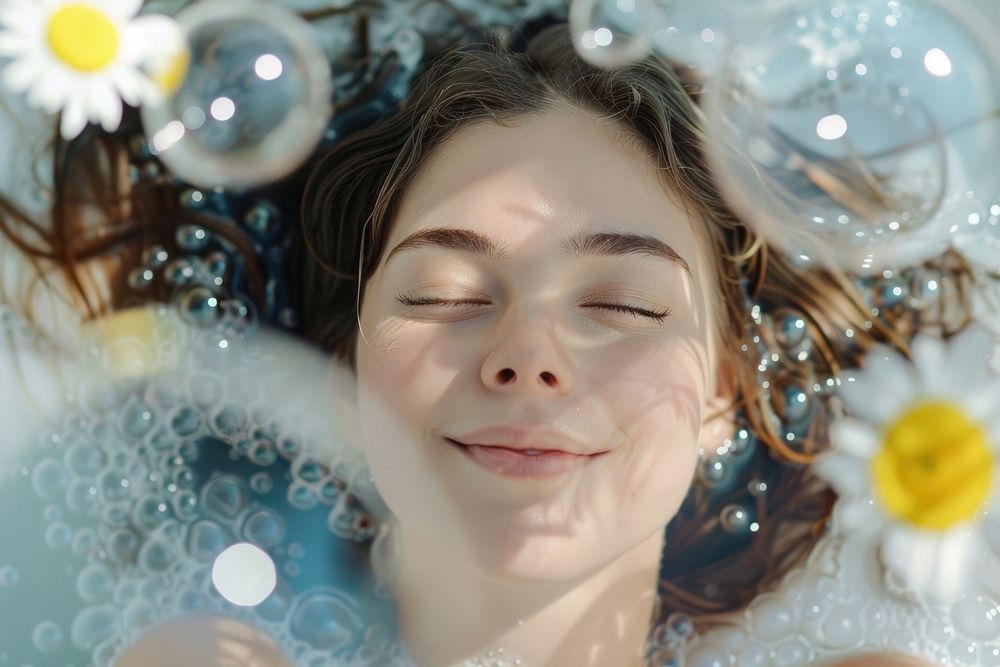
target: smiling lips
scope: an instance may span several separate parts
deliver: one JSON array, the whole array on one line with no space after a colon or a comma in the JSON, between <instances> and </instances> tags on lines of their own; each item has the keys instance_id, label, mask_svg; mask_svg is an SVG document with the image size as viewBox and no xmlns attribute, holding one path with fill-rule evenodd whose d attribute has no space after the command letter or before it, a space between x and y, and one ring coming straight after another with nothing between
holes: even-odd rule
<instances>
[{"instance_id":1,"label":"smiling lips","mask_svg":"<svg viewBox=\"0 0 1000 667\"><path fill-rule=\"evenodd\" d=\"M555 477L578 469L607 452L588 455L578 455L555 450L517 449L500 446L466 445L447 437L447 441L461 451L472 460L490 471L507 477L537 479Z\"/></svg>"}]
</instances>

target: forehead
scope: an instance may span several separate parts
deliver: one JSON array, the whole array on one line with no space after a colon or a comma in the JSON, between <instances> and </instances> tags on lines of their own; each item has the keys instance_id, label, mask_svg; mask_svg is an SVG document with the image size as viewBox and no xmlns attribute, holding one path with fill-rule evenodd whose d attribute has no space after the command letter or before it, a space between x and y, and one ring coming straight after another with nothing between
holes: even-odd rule
<instances>
[{"instance_id":1,"label":"forehead","mask_svg":"<svg viewBox=\"0 0 1000 667\"><path fill-rule=\"evenodd\" d=\"M522 241L535 249L565 247L567 239L587 233L613 230L661 239L683 257L692 257L698 250L693 223L652 162L612 122L595 119L580 113L559 109L515 118L505 126L489 121L466 126L439 146L422 166L404 196L388 240L391 248L415 231L440 227L456 227L477 230L516 252Z\"/></svg>"}]
</instances>

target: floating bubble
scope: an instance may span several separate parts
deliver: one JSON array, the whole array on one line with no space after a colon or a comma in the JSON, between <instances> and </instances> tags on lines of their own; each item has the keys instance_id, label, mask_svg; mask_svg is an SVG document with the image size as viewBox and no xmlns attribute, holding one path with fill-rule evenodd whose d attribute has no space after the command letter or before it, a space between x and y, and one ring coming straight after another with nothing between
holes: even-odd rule
<instances>
[{"instance_id":1,"label":"floating bubble","mask_svg":"<svg viewBox=\"0 0 1000 667\"><path fill-rule=\"evenodd\" d=\"M292 613L290 624L291 633L298 638L310 644L313 648L326 651L335 650L350 644L363 629L364 625L355 608L356 604L353 600L335 591L324 591L309 595L299 599Z\"/></svg>"},{"instance_id":2,"label":"floating bubble","mask_svg":"<svg viewBox=\"0 0 1000 667\"><path fill-rule=\"evenodd\" d=\"M251 462L257 465L264 466L272 465L277 459L277 451L274 444L270 440L262 439L253 443L250 448L248 456Z\"/></svg>"},{"instance_id":3,"label":"floating bubble","mask_svg":"<svg viewBox=\"0 0 1000 667\"><path fill-rule=\"evenodd\" d=\"M625 64L640 59L649 53L651 32L655 24L653 20L654 3L649 0L573 0L569 10L569 25L575 49L584 60L599 67L609 67Z\"/></svg>"},{"instance_id":4,"label":"floating bubble","mask_svg":"<svg viewBox=\"0 0 1000 667\"><path fill-rule=\"evenodd\" d=\"M37 624L32 633L32 639L34 647L44 653L51 653L60 649L64 640L64 635L62 630L58 624L51 620L47 620Z\"/></svg>"},{"instance_id":5,"label":"floating bubble","mask_svg":"<svg viewBox=\"0 0 1000 667\"><path fill-rule=\"evenodd\" d=\"M201 426L201 412L189 406L180 406L172 416L170 422L171 429L178 435L182 437L187 437L192 435L198 431Z\"/></svg>"},{"instance_id":6,"label":"floating bubble","mask_svg":"<svg viewBox=\"0 0 1000 667\"><path fill-rule=\"evenodd\" d=\"M122 623L125 628L132 631L140 630L153 624L157 619L157 615L155 607L148 601L144 599L135 599L126 607L122 615Z\"/></svg>"},{"instance_id":7,"label":"floating bubble","mask_svg":"<svg viewBox=\"0 0 1000 667\"><path fill-rule=\"evenodd\" d=\"M273 487L273 480L270 474L265 472L258 472L251 476L250 481L250 487L255 493L264 494L270 492Z\"/></svg>"},{"instance_id":8,"label":"floating bubble","mask_svg":"<svg viewBox=\"0 0 1000 667\"><path fill-rule=\"evenodd\" d=\"M176 514L181 517L188 517L192 515L197 508L197 497L192 491L182 490L177 493L171 501Z\"/></svg>"},{"instance_id":9,"label":"floating bubble","mask_svg":"<svg viewBox=\"0 0 1000 667\"><path fill-rule=\"evenodd\" d=\"M160 497L148 495L139 500L134 506L132 512L132 519L135 525L146 530L152 530L170 517L169 507Z\"/></svg>"},{"instance_id":10,"label":"floating bubble","mask_svg":"<svg viewBox=\"0 0 1000 667\"><path fill-rule=\"evenodd\" d=\"M73 538L72 547L73 551L78 555L85 556L96 550L99 545L99 540L96 533L91 528L83 528L78 530Z\"/></svg>"},{"instance_id":11,"label":"floating bubble","mask_svg":"<svg viewBox=\"0 0 1000 667\"><path fill-rule=\"evenodd\" d=\"M109 540L109 550L112 556L120 562L124 564L130 563L135 560L140 544L140 539L135 533L127 529L114 531Z\"/></svg>"},{"instance_id":12,"label":"floating bubble","mask_svg":"<svg viewBox=\"0 0 1000 667\"><path fill-rule=\"evenodd\" d=\"M115 579L113 573L107 566L97 563L91 563L83 568L76 577L76 592L85 602L99 602L110 598L115 588Z\"/></svg>"},{"instance_id":13,"label":"floating bubble","mask_svg":"<svg viewBox=\"0 0 1000 667\"><path fill-rule=\"evenodd\" d=\"M273 510L269 508L263 508L253 512L245 521L243 527L243 534L248 541L266 549L277 545L284 539L285 529L284 519Z\"/></svg>"},{"instance_id":14,"label":"floating bubble","mask_svg":"<svg viewBox=\"0 0 1000 667\"><path fill-rule=\"evenodd\" d=\"M6 565L1 567L0 568L0 587L6 587L13 586L19 579L19 574L14 566Z\"/></svg>"},{"instance_id":15,"label":"floating bubble","mask_svg":"<svg viewBox=\"0 0 1000 667\"><path fill-rule=\"evenodd\" d=\"M233 1L192 4L175 15L186 35L192 60L186 78L176 93L159 105L142 106L143 125L147 130L150 149L184 180L201 186L243 188L277 180L296 168L316 147L330 119L332 91L329 62L311 26L292 12L271 3Z\"/></svg>"},{"instance_id":16,"label":"floating bubble","mask_svg":"<svg viewBox=\"0 0 1000 667\"><path fill-rule=\"evenodd\" d=\"M187 535L187 550L189 554L198 560L205 562L211 562L220 553L224 550L229 543L229 539L227 535L219 525L211 521L201 520L192 525Z\"/></svg>"},{"instance_id":17,"label":"floating bubble","mask_svg":"<svg viewBox=\"0 0 1000 667\"><path fill-rule=\"evenodd\" d=\"M48 546L53 549L59 549L66 546L71 541L73 533L69 526L64 522L58 521L49 525L45 531L45 541Z\"/></svg>"},{"instance_id":18,"label":"floating bubble","mask_svg":"<svg viewBox=\"0 0 1000 667\"><path fill-rule=\"evenodd\" d=\"M183 320L192 325L199 327L212 327L221 319L222 311L218 297L209 288L199 285L193 285L188 287L177 297L176 306Z\"/></svg>"},{"instance_id":19,"label":"floating bubble","mask_svg":"<svg viewBox=\"0 0 1000 667\"><path fill-rule=\"evenodd\" d=\"M269 202L260 202L247 210L243 219L244 223L247 227L261 236L266 238L271 236L280 228L281 214L279 209L273 204Z\"/></svg>"},{"instance_id":20,"label":"floating bubble","mask_svg":"<svg viewBox=\"0 0 1000 667\"><path fill-rule=\"evenodd\" d=\"M748 16L732 39L706 96L711 156L722 186L733 205L760 234L799 265L835 267L868 275L893 265L913 265L946 249L959 223L980 210L996 184L995 156L1000 148L1000 129L995 116L1000 103L1000 46L965 6L917 0L900 1L896 13L874 0L823 1L791 0ZM953 63L949 73L924 58L937 48Z\"/></svg>"},{"instance_id":21,"label":"floating bubble","mask_svg":"<svg viewBox=\"0 0 1000 667\"><path fill-rule=\"evenodd\" d=\"M139 550L138 561L141 566L152 572L162 572L168 569L177 557L177 550L174 545L165 541L156 539L152 539L142 544Z\"/></svg>"},{"instance_id":22,"label":"floating bubble","mask_svg":"<svg viewBox=\"0 0 1000 667\"><path fill-rule=\"evenodd\" d=\"M70 480L70 475L66 468L60 461L48 457L36 465L32 474L32 485L36 494L45 499L54 499L62 497Z\"/></svg>"},{"instance_id":23,"label":"floating bubble","mask_svg":"<svg viewBox=\"0 0 1000 667\"><path fill-rule=\"evenodd\" d=\"M720 513L720 522L724 530L731 533L742 533L746 531L749 526L750 520L749 514L746 509L738 505L731 504L724 507Z\"/></svg>"},{"instance_id":24,"label":"floating bubble","mask_svg":"<svg viewBox=\"0 0 1000 667\"><path fill-rule=\"evenodd\" d=\"M175 235L175 239L178 246L183 250L190 252L198 252L204 249L208 244L211 239L210 233L201 226L192 224L186 224L177 228Z\"/></svg>"},{"instance_id":25,"label":"floating bubble","mask_svg":"<svg viewBox=\"0 0 1000 667\"><path fill-rule=\"evenodd\" d=\"M227 405L219 409L213 417L213 425L220 434L230 436L237 434L242 430L246 422L246 414L242 409L234 405Z\"/></svg>"},{"instance_id":26,"label":"floating bubble","mask_svg":"<svg viewBox=\"0 0 1000 667\"><path fill-rule=\"evenodd\" d=\"M306 510L316 505L317 501L315 494L310 487L296 480L288 487L287 496L288 502L294 507L301 510Z\"/></svg>"},{"instance_id":27,"label":"floating bubble","mask_svg":"<svg viewBox=\"0 0 1000 667\"><path fill-rule=\"evenodd\" d=\"M202 502L207 511L225 518L233 518L247 505L247 491L242 480L230 475L225 475L214 479L202 490Z\"/></svg>"},{"instance_id":28,"label":"floating bubble","mask_svg":"<svg viewBox=\"0 0 1000 667\"><path fill-rule=\"evenodd\" d=\"M70 633L73 644L82 649L90 649L103 640L116 635L120 626L118 610L114 606L106 605L86 607L73 620Z\"/></svg>"},{"instance_id":29,"label":"floating bubble","mask_svg":"<svg viewBox=\"0 0 1000 667\"><path fill-rule=\"evenodd\" d=\"M68 448L64 456L64 460L70 471L80 476L94 476L103 468L107 461L107 457L100 448L91 444L82 443L74 445Z\"/></svg>"}]
</instances>

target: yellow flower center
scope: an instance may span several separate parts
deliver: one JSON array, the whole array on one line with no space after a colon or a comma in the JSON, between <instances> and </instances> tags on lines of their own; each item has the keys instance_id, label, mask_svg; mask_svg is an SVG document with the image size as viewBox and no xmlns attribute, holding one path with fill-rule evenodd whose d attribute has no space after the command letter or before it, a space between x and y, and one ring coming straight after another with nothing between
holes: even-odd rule
<instances>
[{"instance_id":1,"label":"yellow flower center","mask_svg":"<svg viewBox=\"0 0 1000 667\"><path fill-rule=\"evenodd\" d=\"M948 402L925 402L905 411L886 429L882 450L870 461L876 492L891 514L922 528L944 530L968 518L983 506L991 490L994 472L994 461L985 430L961 410Z\"/></svg>"},{"instance_id":2,"label":"yellow flower center","mask_svg":"<svg viewBox=\"0 0 1000 667\"><path fill-rule=\"evenodd\" d=\"M88 4L77 3L65 5L51 15L47 29L47 41L54 55L71 69L83 72L92 72L100 70L112 63L118 51L120 41L117 27L108 16Z\"/></svg>"}]
</instances>

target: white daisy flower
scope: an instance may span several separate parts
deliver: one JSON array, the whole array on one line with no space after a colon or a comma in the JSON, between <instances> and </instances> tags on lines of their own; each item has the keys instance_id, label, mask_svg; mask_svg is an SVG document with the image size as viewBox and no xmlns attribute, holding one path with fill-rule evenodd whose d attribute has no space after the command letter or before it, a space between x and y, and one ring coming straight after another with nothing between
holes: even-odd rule
<instances>
[{"instance_id":1,"label":"white daisy flower","mask_svg":"<svg viewBox=\"0 0 1000 667\"><path fill-rule=\"evenodd\" d=\"M122 112L122 100L133 106L155 102L178 87L187 67L187 49L181 30L174 20L165 16L135 16L142 5L142 0L6 0L0 7L0 56L11 60L2 73L2 82L14 93L26 93L28 104L52 114L62 111L60 132L67 141L77 136L89 121L98 122L109 132L119 128Z\"/></svg>"},{"instance_id":2,"label":"white daisy flower","mask_svg":"<svg viewBox=\"0 0 1000 667\"><path fill-rule=\"evenodd\" d=\"M974 324L946 342L922 332L911 344L912 363L886 347L873 350L866 355L862 369L844 373L839 391L849 415L833 422L830 434L835 449L815 463L814 470L837 491L836 529L874 540L886 569L886 583L891 589L928 604L945 604L963 595L994 588L981 575L1000 553L1000 481L996 478L1000 457L1000 381L987 364L996 338L987 330Z\"/></svg>"}]
</instances>

